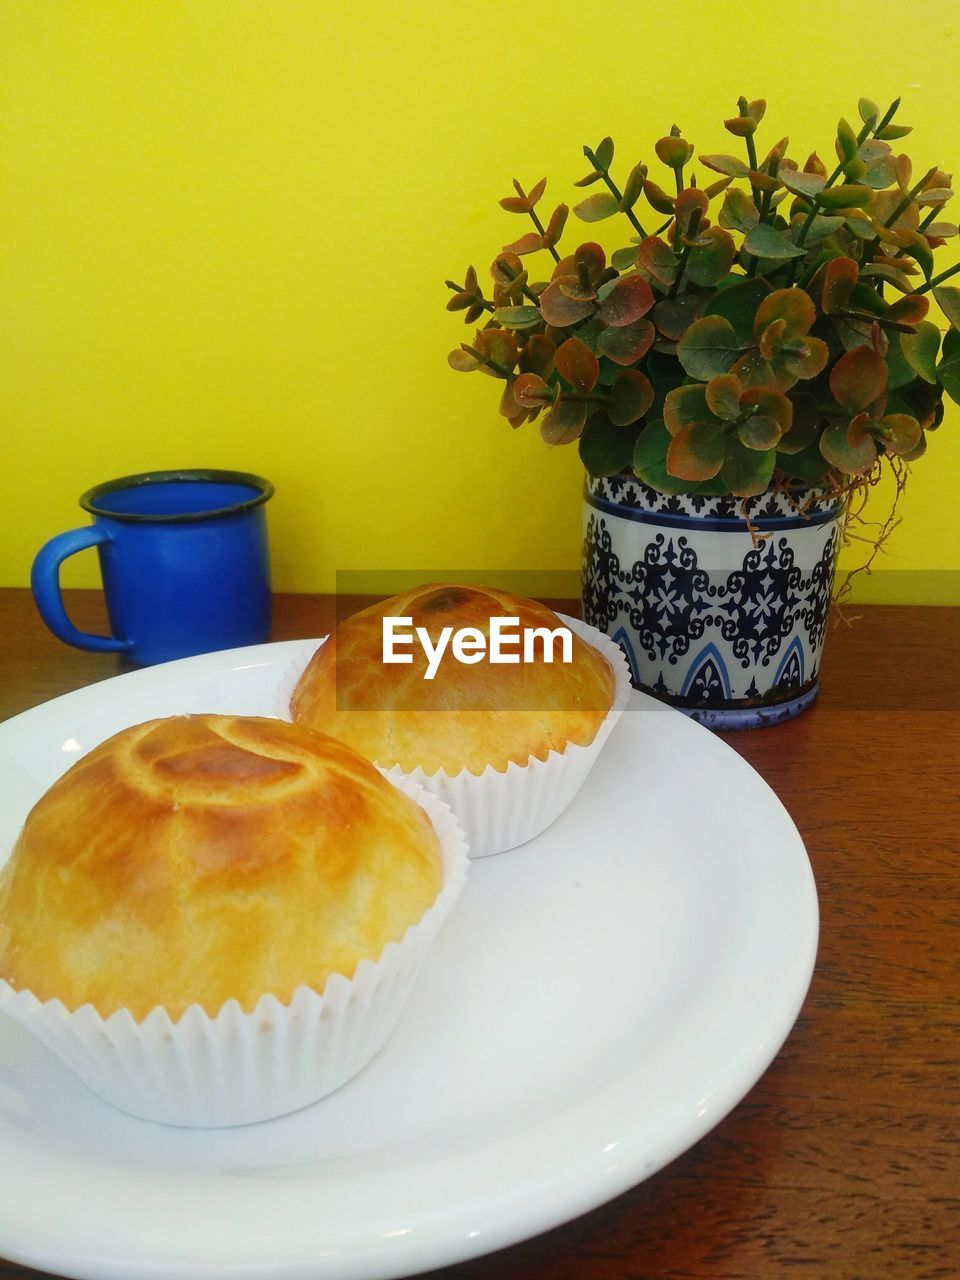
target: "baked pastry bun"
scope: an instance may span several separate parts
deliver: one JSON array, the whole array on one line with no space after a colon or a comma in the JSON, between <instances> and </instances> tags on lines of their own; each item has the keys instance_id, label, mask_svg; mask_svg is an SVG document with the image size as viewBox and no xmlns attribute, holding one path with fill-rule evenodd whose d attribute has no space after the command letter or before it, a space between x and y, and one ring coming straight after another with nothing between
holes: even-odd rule
<instances>
[{"instance_id":1,"label":"baked pastry bun","mask_svg":"<svg viewBox=\"0 0 960 1280\"><path fill-rule=\"evenodd\" d=\"M103 1016L125 1007L139 1020L159 1004L175 1019L194 1002L212 1016L232 997L248 1012L265 993L287 1003L301 984L321 992L331 973L351 978L361 959L375 960L432 906L443 881L439 840L425 812L350 747L303 726L270 719L195 715L156 720L121 731L77 762L33 807L0 880L0 975L15 989L28 989L43 1002L56 997L70 1010L89 1002Z\"/></svg>"},{"instance_id":2,"label":"baked pastry bun","mask_svg":"<svg viewBox=\"0 0 960 1280\"><path fill-rule=\"evenodd\" d=\"M382 767L413 771L482 774L487 766L503 772L511 761L523 766L532 758L545 759L551 750L561 752L570 744L590 744L615 701L615 679L610 664L598 651L572 632L572 661L544 661L544 644L534 645L533 660L508 664L490 661L489 646L481 660L466 665L448 651L427 680L428 658L423 646L416 642L402 650L414 659L407 666L383 662L383 619L390 616L410 618L412 628L424 627L435 644L444 628L474 628L489 638L491 617L516 618L520 634L535 628L558 629L565 624L542 604L493 589L431 584L383 601L344 620L315 654L296 685L289 708L295 722L314 727L345 741Z\"/></svg>"}]
</instances>

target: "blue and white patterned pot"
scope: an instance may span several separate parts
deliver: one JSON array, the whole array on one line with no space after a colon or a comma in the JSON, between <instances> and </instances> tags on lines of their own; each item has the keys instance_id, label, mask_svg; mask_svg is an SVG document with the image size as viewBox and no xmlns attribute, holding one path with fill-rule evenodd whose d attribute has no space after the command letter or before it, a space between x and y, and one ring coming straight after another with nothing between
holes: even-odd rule
<instances>
[{"instance_id":1,"label":"blue and white patterned pot","mask_svg":"<svg viewBox=\"0 0 960 1280\"><path fill-rule=\"evenodd\" d=\"M586 479L582 587L583 618L621 643L629 661L635 686L677 707L713 729L751 728L790 718L805 710L818 694L818 675L844 511L843 501L812 490L793 491L794 502L807 503L807 516L799 515L784 494L770 492L749 501L750 520L764 540L756 547L735 498L662 495L628 476Z\"/></svg>"}]
</instances>

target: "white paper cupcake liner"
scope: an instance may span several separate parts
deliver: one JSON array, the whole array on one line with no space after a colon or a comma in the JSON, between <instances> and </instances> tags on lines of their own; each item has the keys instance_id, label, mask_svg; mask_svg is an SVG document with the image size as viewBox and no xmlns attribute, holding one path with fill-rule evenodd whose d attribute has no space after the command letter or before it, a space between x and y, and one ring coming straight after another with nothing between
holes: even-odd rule
<instances>
[{"instance_id":1,"label":"white paper cupcake liner","mask_svg":"<svg viewBox=\"0 0 960 1280\"><path fill-rule=\"evenodd\" d=\"M621 647L601 631L579 620L560 614L561 620L584 641L602 653L613 669L615 680L614 702L591 743L584 746L570 744L561 752L551 750L545 759L531 757L525 765L510 762L504 772L489 766L478 776L465 769L454 776L441 770L429 775L420 768L407 772L396 766L382 771L394 782L412 781L450 806L462 825L472 859L503 852L522 845L549 827L566 809L578 793L629 700L631 691L629 667ZM289 703L295 686L306 664L301 660L284 671L278 690L278 716L290 719Z\"/></svg>"},{"instance_id":2,"label":"white paper cupcake liner","mask_svg":"<svg viewBox=\"0 0 960 1280\"><path fill-rule=\"evenodd\" d=\"M321 993L306 986L299 987L288 1005L266 994L249 1014L231 1000L213 1017L194 1004L176 1022L159 1006L139 1023L126 1009L103 1018L88 1004L70 1013L58 999L42 1003L28 990L16 991L0 979L0 1008L35 1035L105 1101L127 1113L156 1122L189 1127L226 1127L265 1120L295 1111L326 1096L357 1074L384 1045L394 1028L424 957L464 885L468 862L463 832L448 806L406 779L393 779L396 785L425 809L440 839L444 880L436 901L399 942L388 943L378 961L362 960L352 979L332 974Z\"/></svg>"}]
</instances>

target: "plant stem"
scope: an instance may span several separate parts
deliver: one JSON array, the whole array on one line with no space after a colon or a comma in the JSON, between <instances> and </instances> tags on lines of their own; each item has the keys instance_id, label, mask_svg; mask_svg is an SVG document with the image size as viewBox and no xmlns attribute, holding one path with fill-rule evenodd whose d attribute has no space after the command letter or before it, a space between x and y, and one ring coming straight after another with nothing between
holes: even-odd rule
<instances>
[{"instance_id":1,"label":"plant stem","mask_svg":"<svg viewBox=\"0 0 960 1280\"><path fill-rule=\"evenodd\" d=\"M603 178L608 188L618 202L622 202L622 193L610 177L609 172L600 165L594 152L588 147L584 145L583 152L586 157ZM624 212L638 234L643 238L647 238L647 233L636 217L632 209L625 209Z\"/></svg>"},{"instance_id":2,"label":"plant stem","mask_svg":"<svg viewBox=\"0 0 960 1280\"><path fill-rule=\"evenodd\" d=\"M696 237L701 219L702 214L700 208L693 208L687 227L686 235L683 237L686 242L681 253L676 274L667 296L670 300L675 297L683 277L687 262L693 247L689 242Z\"/></svg>"},{"instance_id":3,"label":"plant stem","mask_svg":"<svg viewBox=\"0 0 960 1280\"><path fill-rule=\"evenodd\" d=\"M919 288L913 291L915 295L925 293L936 287L947 279L960 272L960 263L953 266L932 279Z\"/></svg>"},{"instance_id":4,"label":"plant stem","mask_svg":"<svg viewBox=\"0 0 960 1280\"><path fill-rule=\"evenodd\" d=\"M756 149L753 134L745 134L745 141L749 166L755 172L758 168ZM741 118L749 117L749 105L745 97L741 96L738 100L738 108ZM753 201L758 213L760 212L762 198L759 190L751 181L751 189Z\"/></svg>"}]
</instances>

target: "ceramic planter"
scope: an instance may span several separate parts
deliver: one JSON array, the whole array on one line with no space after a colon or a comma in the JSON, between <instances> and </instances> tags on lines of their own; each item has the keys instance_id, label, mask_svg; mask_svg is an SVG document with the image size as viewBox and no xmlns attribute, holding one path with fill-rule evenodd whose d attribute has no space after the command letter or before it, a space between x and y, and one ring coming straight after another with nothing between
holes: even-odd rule
<instances>
[{"instance_id":1,"label":"ceramic planter","mask_svg":"<svg viewBox=\"0 0 960 1280\"><path fill-rule=\"evenodd\" d=\"M582 581L583 618L619 642L627 656L635 686L677 707L713 728L750 728L787 719L805 710L817 696L819 670L844 512L843 501L816 490L793 491L794 502L807 503L807 516L799 515L785 495L770 492L750 501L750 520L764 539L756 546L735 498L665 496L626 476L586 479Z\"/></svg>"}]
</instances>

